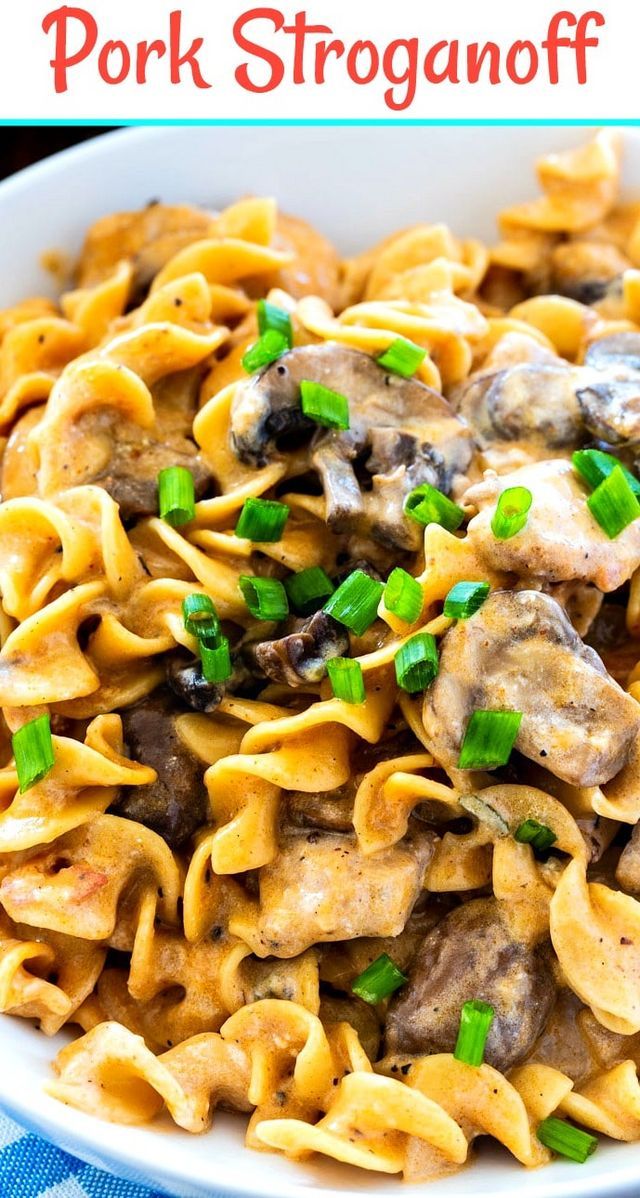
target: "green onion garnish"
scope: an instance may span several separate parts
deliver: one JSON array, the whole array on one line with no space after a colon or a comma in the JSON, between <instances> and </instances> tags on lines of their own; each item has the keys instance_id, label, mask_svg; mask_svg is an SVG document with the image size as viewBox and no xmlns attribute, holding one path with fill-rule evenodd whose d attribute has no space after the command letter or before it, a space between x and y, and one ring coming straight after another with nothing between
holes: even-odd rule
<instances>
[{"instance_id":1,"label":"green onion garnish","mask_svg":"<svg viewBox=\"0 0 640 1198\"><path fill-rule=\"evenodd\" d=\"M453 1056L458 1060L470 1066L478 1067L483 1064L486 1041L494 1018L494 1009L491 1005L479 1000L472 1000L464 1003L461 1010L459 1030Z\"/></svg>"},{"instance_id":2,"label":"green onion garnish","mask_svg":"<svg viewBox=\"0 0 640 1198\"><path fill-rule=\"evenodd\" d=\"M466 619L479 610L489 594L490 586L488 582L470 582L462 581L453 586L445 598L443 612L446 617L460 619Z\"/></svg>"},{"instance_id":3,"label":"green onion garnish","mask_svg":"<svg viewBox=\"0 0 640 1198\"><path fill-rule=\"evenodd\" d=\"M12 747L18 777L20 794L24 792L46 775L54 764L55 758L52 739L49 714L44 714L23 725L12 737Z\"/></svg>"},{"instance_id":4,"label":"green onion garnish","mask_svg":"<svg viewBox=\"0 0 640 1198\"><path fill-rule=\"evenodd\" d=\"M285 618L289 612L286 592L282 582L276 579L242 575L239 578L239 586L245 601L252 615L260 620L279 621Z\"/></svg>"},{"instance_id":5,"label":"green onion garnish","mask_svg":"<svg viewBox=\"0 0 640 1198\"><path fill-rule=\"evenodd\" d=\"M491 523L492 532L497 539L504 540L510 539L523 529L526 524L533 497L531 491L524 487L511 487L504 490L499 497Z\"/></svg>"},{"instance_id":6,"label":"green onion garnish","mask_svg":"<svg viewBox=\"0 0 640 1198\"><path fill-rule=\"evenodd\" d=\"M303 380L300 385L301 406L303 414L320 425L334 429L345 430L349 428L349 407L348 400L345 396L326 387L316 382Z\"/></svg>"},{"instance_id":7,"label":"green onion garnish","mask_svg":"<svg viewBox=\"0 0 640 1198\"><path fill-rule=\"evenodd\" d=\"M467 725L459 757L458 769L490 769L499 767L507 763L517 737L523 714L517 711L493 710L475 710Z\"/></svg>"},{"instance_id":8,"label":"green onion garnish","mask_svg":"<svg viewBox=\"0 0 640 1198\"><path fill-rule=\"evenodd\" d=\"M404 690L412 694L423 690L429 686L438 673L439 664L438 653L435 638L431 633L424 632L416 635L402 645L396 654L394 660L396 676L399 686Z\"/></svg>"},{"instance_id":9,"label":"green onion garnish","mask_svg":"<svg viewBox=\"0 0 640 1198\"><path fill-rule=\"evenodd\" d=\"M610 539L614 539L630 524L640 516L640 504L621 468L618 464L605 480L601 482L587 499L587 504L594 518Z\"/></svg>"},{"instance_id":10,"label":"green onion garnish","mask_svg":"<svg viewBox=\"0 0 640 1198\"><path fill-rule=\"evenodd\" d=\"M615 468L619 467L633 492L640 500L640 481L612 455L598 449L576 450L572 455L572 462L576 470L591 487L595 488L610 475Z\"/></svg>"},{"instance_id":11,"label":"green onion garnish","mask_svg":"<svg viewBox=\"0 0 640 1198\"><path fill-rule=\"evenodd\" d=\"M255 343L248 348L242 359L242 365L247 374L252 374L280 358L289 348L288 338L279 330L270 328Z\"/></svg>"},{"instance_id":12,"label":"green onion garnish","mask_svg":"<svg viewBox=\"0 0 640 1198\"><path fill-rule=\"evenodd\" d=\"M290 576L283 581L291 606L302 615L309 615L316 611L329 596L333 594L334 588L333 584L324 570L317 565L303 570Z\"/></svg>"},{"instance_id":13,"label":"green onion garnish","mask_svg":"<svg viewBox=\"0 0 640 1198\"><path fill-rule=\"evenodd\" d=\"M363 673L360 663L350 658L339 657L331 659L327 662L327 671L331 684L334 696L342 701L352 704L359 704L365 702L366 696Z\"/></svg>"},{"instance_id":14,"label":"green onion garnish","mask_svg":"<svg viewBox=\"0 0 640 1198\"><path fill-rule=\"evenodd\" d=\"M438 524L451 532L459 528L464 519L464 510L430 484L422 484L416 488L407 496L404 506L405 514L417 522L425 526L432 523Z\"/></svg>"},{"instance_id":15,"label":"green onion garnish","mask_svg":"<svg viewBox=\"0 0 640 1198\"><path fill-rule=\"evenodd\" d=\"M521 843L530 843L533 849L539 852L544 852L550 848L557 840L556 834L546 825L539 823L537 820L530 818L521 823L516 830L514 836L515 840Z\"/></svg>"},{"instance_id":16,"label":"green onion garnish","mask_svg":"<svg viewBox=\"0 0 640 1198\"><path fill-rule=\"evenodd\" d=\"M427 355L427 350L404 338L399 337L377 358L378 364L385 369L406 378L413 376Z\"/></svg>"},{"instance_id":17,"label":"green onion garnish","mask_svg":"<svg viewBox=\"0 0 640 1198\"><path fill-rule=\"evenodd\" d=\"M218 683L226 681L231 675L233 671L231 659L229 642L227 636L219 636L216 642L207 643L206 641L200 641L199 648L203 675L207 681Z\"/></svg>"},{"instance_id":18,"label":"green onion garnish","mask_svg":"<svg viewBox=\"0 0 640 1198\"><path fill-rule=\"evenodd\" d=\"M387 610L407 623L414 623L421 614L423 606L423 591L417 580L401 567L396 567L390 574L384 589L384 600Z\"/></svg>"},{"instance_id":19,"label":"green onion garnish","mask_svg":"<svg viewBox=\"0 0 640 1198\"><path fill-rule=\"evenodd\" d=\"M186 631L199 639L210 641L218 636L220 631L220 622L213 602L207 594L193 593L184 598L182 605L183 618Z\"/></svg>"},{"instance_id":20,"label":"green onion garnish","mask_svg":"<svg viewBox=\"0 0 640 1198\"><path fill-rule=\"evenodd\" d=\"M259 332L262 338L268 331L275 331L285 338L289 349L293 346L293 329L290 314L283 309L261 298L257 305L257 315Z\"/></svg>"},{"instance_id":21,"label":"green onion garnish","mask_svg":"<svg viewBox=\"0 0 640 1198\"><path fill-rule=\"evenodd\" d=\"M288 506L279 502L260 498L250 497L245 501L235 529L235 535L258 543L276 542L281 539L290 511Z\"/></svg>"},{"instance_id":22,"label":"green onion garnish","mask_svg":"<svg viewBox=\"0 0 640 1198\"><path fill-rule=\"evenodd\" d=\"M537 1137L544 1146L556 1153L578 1163L584 1163L597 1147L598 1141L596 1137L559 1118L552 1116L541 1122L537 1129Z\"/></svg>"},{"instance_id":23,"label":"green onion garnish","mask_svg":"<svg viewBox=\"0 0 640 1198\"><path fill-rule=\"evenodd\" d=\"M376 618L378 608L383 591L383 584L375 580L360 569L356 569L340 585L325 605L323 610L352 631L355 635L360 636L366 631Z\"/></svg>"},{"instance_id":24,"label":"green onion garnish","mask_svg":"<svg viewBox=\"0 0 640 1198\"><path fill-rule=\"evenodd\" d=\"M179 527L193 520L195 516L195 493L193 477L191 473L186 467L176 466L161 470L158 475L158 500L160 517L175 528Z\"/></svg>"},{"instance_id":25,"label":"green onion garnish","mask_svg":"<svg viewBox=\"0 0 640 1198\"><path fill-rule=\"evenodd\" d=\"M351 987L354 994L368 1003L375 1005L389 996L407 981L406 977L387 954L383 953L354 980Z\"/></svg>"}]
</instances>

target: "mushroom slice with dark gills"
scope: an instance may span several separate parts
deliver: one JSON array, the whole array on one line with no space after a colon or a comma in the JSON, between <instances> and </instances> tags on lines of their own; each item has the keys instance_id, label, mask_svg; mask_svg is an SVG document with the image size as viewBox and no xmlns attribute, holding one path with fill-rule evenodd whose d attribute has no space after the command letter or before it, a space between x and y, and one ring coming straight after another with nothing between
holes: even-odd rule
<instances>
[{"instance_id":1,"label":"mushroom slice with dark gills","mask_svg":"<svg viewBox=\"0 0 640 1198\"><path fill-rule=\"evenodd\" d=\"M251 945L258 954L287 958L295 956L314 944L347 940L365 936L396 936L402 931L421 892L424 876L434 852L437 839L432 832L415 833L390 848L369 856L359 850L355 836L315 831L306 833L296 832L282 835L280 851L274 861L259 871L259 905L255 928L256 943Z\"/></svg>"},{"instance_id":2,"label":"mushroom slice with dark gills","mask_svg":"<svg viewBox=\"0 0 640 1198\"><path fill-rule=\"evenodd\" d=\"M442 396L419 381L387 373L370 355L332 342L293 349L237 388L231 415L231 438L236 453L243 461L260 467L285 447L287 437L305 435L309 440L310 462L322 481L326 501L327 521L334 530L372 531L388 544L408 549L417 546L420 532L404 517L402 506L408 491L426 481L448 492L456 476L463 475L471 459L472 443L468 431ZM303 381L317 382L348 397L351 426L345 431L320 428L301 414L300 385ZM361 466L366 480L361 489L354 466Z\"/></svg>"},{"instance_id":3,"label":"mushroom slice with dark gills","mask_svg":"<svg viewBox=\"0 0 640 1198\"><path fill-rule=\"evenodd\" d=\"M500 442L519 443L529 456L536 458L547 455L549 450L564 451L581 445L585 438L581 411L576 394L575 371L567 364L557 360L553 362L529 362L518 364L492 374L483 374L472 379L457 389L455 408L468 424L480 449L485 450Z\"/></svg>"},{"instance_id":4,"label":"mushroom slice with dark gills","mask_svg":"<svg viewBox=\"0 0 640 1198\"><path fill-rule=\"evenodd\" d=\"M234 693L251 680L251 675L239 654L232 655L233 672L230 678L221 683L210 682L204 675L200 659L189 654L186 650L177 649L165 658L165 673L167 683L179 701L187 708L197 712L208 713L215 711L227 692Z\"/></svg>"},{"instance_id":5,"label":"mushroom slice with dark gills","mask_svg":"<svg viewBox=\"0 0 640 1198\"><path fill-rule=\"evenodd\" d=\"M177 731L176 717L181 714L168 691L161 690L154 693L136 705L121 712L125 745L133 759L153 767L158 775L155 782L143 787L123 789L114 808L118 814L136 821L155 831L173 848L179 847L207 820L208 798L203 779L204 767L189 751Z\"/></svg>"},{"instance_id":6,"label":"mushroom slice with dark gills","mask_svg":"<svg viewBox=\"0 0 640 1198\"><path fill-rule=\"evenodd\" d=\"M497 475L488 471L482 481L467 489L462 498L463 504L478 508L478 514L469 521L467 536L469 544L481 559L494 570L513 574L536 585L542 583L582 582L595 584L603 593L615 591L629 579L640 564L640 520L633 521L612 541L592 516L587 504L588 491L569 461L556 459L530 464L508 474ZM506 540L497 540L492 531L491 524L500 493L509 487L525 487L531 491L533 499L525 527L516 535Z\"/></svg>"},{"instance_id":7,"label":"mushroom slice with dark gills","mask_svg":"<svg viewBox=\"0 0 640 1198\"><path fill-rule=\"evenodd\" d=\"M349 648L349 637L346 629L329 615L319 610L309 618L288 620L283 635L271 640L266 640L247 648L247 653L263 673L273 681L295 687L311 682L317 682L325 675L327 661L333 658L346 655Z\"/></svg>"},{"instance_id":8,"label":"mushroom slice with dark gills","mask_svg":"<svg viewBox=\"0 0 640 1198\"><path fill-rule=\"evenodd\" d=\"M590 346L585 357L585 373L591 375L576 392L585 426L592 435L611 445L632 444L640 443L640 333L622 332L601 339Z\"/></svg>"},{"instance_id":9,"label":"mushroom slice with dark gills","mask_svg":"<svg viewBox=\"0 0 640 1198\"><path fill-rule=\"evenodd\" d=\"M496 899L475 899L449 913L425 938L414 960L407 983L391 1001L386 1020L386 1048L389 1053L425 1054L454 1051L462 1005L471 998L489 1003L494 1009L495 1015L486 1043L485 1058L488 1064L504 1072L525 1058L542 1031L555 1000L555 988L548 951L545 947L533 948L514 939L501 916Z\"/></svg>"},{"instance_id":10,"label":"mushroom slice with dark gills","mask_svg":"<svg viewBox=\"0 0 640 1198\"><path fill-rule=\"evenodd\" d=\"M494 591L475 615L454 625L442 640L439 674L425 696L423 719L427 741L437 760L445 766L456 766L467 723L474 709L507 709L524 713L515 745L519 752L564 781L580 787L597 786L612 779L626 763L634 741L640 730L640 707L609 675L597 653L581 641L561 607L551 596L535 591Z\"/></svg>"}]
</instances>

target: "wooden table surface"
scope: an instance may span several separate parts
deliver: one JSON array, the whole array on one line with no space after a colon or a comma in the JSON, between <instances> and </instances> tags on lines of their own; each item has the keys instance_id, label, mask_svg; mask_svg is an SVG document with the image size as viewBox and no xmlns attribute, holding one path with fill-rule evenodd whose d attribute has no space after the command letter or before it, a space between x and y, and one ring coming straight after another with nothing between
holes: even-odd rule
<instances>
[{"instance_id":1,"label":"wooden table surface","mask_svg":"<svg viewBox=\"0 0 640 1198\"><path fill-rule=\"evenodd\" d=\"M34 126L0 127L0 178L3 178L33 163L79 142L106 132L111 126L100 127Z\"/></svg>"}]
</instances>

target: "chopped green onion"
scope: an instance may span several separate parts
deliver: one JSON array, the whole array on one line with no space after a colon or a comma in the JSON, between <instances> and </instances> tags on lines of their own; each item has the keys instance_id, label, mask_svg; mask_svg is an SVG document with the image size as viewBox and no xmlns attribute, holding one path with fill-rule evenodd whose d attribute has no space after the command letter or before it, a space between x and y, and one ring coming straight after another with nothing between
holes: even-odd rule
<instances>
[{"instance_id":1,"label":"chopped green onion","mask_svg":"<svg viewBox=\"0 0 640 1198\"><path fill-rule=\"evenodd\" d=\"M259 332L262 338L268 331L275 331L285 338L289 349L293 346L293 329L290 314L285 310L262 299L257 303L257 315Z\"/></svg>"},{"instance_id":2,"label":"chopped green onion","mask_svg":"<svg viewBox=\"0 0 640 1198\"><path fill-rule=\"evenodd\" d=\"M587 499L587 504L594 518L610 539L614 539L630 524L640 516L640 503L627 481L621 468L618 464L605 480L601 482Z\"/></svg>"},{"instance_id":3,"label":"chopped green onion","mask_svg":"<svg viewBox=\"0 0 640 1198\"><path fill-rule=\"evenodd\" d=\"M445 598L443 612L446 617L460 619L467 619L479 610L489 594L490 586L488 582L470 582L462 581L453 586Z\"/></svg>"},{"instance_id":4,"label":"chopped green onion","mask_svg":"<svg viewBox=\"0 0 640 1198\"><path fill-rule=\"evenodd\" d=\"M316 611L329 596L333 594L334 588L333 584L324 570L318 566L310 567L290 576L283 581L290 603L294 609L302 615L309 615Z\"/></svg>"},{"instance_id":5,"label":"chopped green onion","mask_svg":"<svg viewBox=\"0 0 640 1198\"><path fill-rule=\"evenodd\" d=\"M413 376L427 355L427 350L400 336L377 358L378 364L385 369L406 378Z\"/></svg>"},{"instance_id":6,"label":"chopped green onion","mask_svg":"<svg viewBox=\"0 0 640 1198\"><path fill-rule=\"evenodd\" d=\"M550 848L557 840L556 834L546 825L539 823L537 820L530 818L521 823L514 834L514 839L520 843L530 843L533 849L539 852L544 852Z\"/></svg>"},{"instance_id":7,"label":"chopped green onion","mask_svg":"<svg viewBox=\"0 0 640 1198\"><path fill-rule=\"evenodd\" d=\"M183 599L182 608L183 618L186 631L199 639L207 641L217 637L220 631L220 622L213 603L208 595L199 593L192 593Z\"/></svg>"},{"instance_id":8,"label":"chopped green onion","mask_svg":"<svg viewBox=\"0 0 640 1198\"><path fill-rule=\"evenodd\" d=\"M572 455L572 462L576 470L591 487L595 488L608 477L617 466L621 469L624 476L634 494L640 499L640 481L612 455L598 449L576 450Z\"/></svg>"},{"instance_id":9,"label":"chopped green onion","mask_svg":"<svg viewBox=\"0 0 640 1198\"><path fill-rule=\"evenodd\" d=\"M406 977L387 954L383 953L354 980L351 987L354 994L368 1003L375 1005L388 997L407 981Z\"/></svg>"},{"instance_id":10,"label":"chopped green onion","mask_svg":"<svg viewBox=\"0 0 640 1198\"><path fill-rule=\"evenodd\" d=\"M464 510L430 484L422 484L416 488L407 496L404 506L405 514L417 522L425 526L432 523L438 524L452 532L459 528L464 519Z\"/></svg>"},{"instance_id":11,"label":"chopped green onion","mask_svg":"<svg viewBox=\"0 0 640 1198\"><path fill-rule=\"evenodd\" d=\"M360 636L366 631L376 618L378 608L383 591L383 584L373 579L361 569L355 569L340 585L324 606L323 610L352 631L355 635Z\"/></svg>"},{"instance_id":12,"label":"chopped green onion","mask_svg":"<svg viewBox=\"0 0 640 1198\"><path fill-rule=\"evenodd\" d=\"M279 621L285 618L289 612L286 592L282 582L276 579L241 575L239 579L239 586L248 608L253 616L261 620Z\"/></svg>"},{"instance_id":13,"label":"chopped green onion","mask_svg":"<svg viewBox=\"0 0 640 1198\"><path fill-rule=\"evenodd\" d=\"M541 1122L537 1129L537 1137L544 1146L556 1153L578 1163L584 1163L587 1159L596 1149L598 1142L596 1137L559 1118L551 1116Z\"/></svg>"},{"instance_id":14,"label":"chopped green onion","mask_svg":"<svg viewBox=\"0 0 640 1198\"><path fill-rule=\"evenodd\" d=\"M396 676L399 686L404 690L412 694L423 690L431 684L438 672L439 664L438 653L435 638L430 632L419 633L403 644L396 654L394 660Z\"/></svg>"},{"instance_id":15,"label":"chopped green onion","mask_svg":"<svg viewBox=\"0 0 640 1198\"><path fill-rule=\"evenodd\" d=\"M252 374L280 358L290 347L287 337L278 330L270 328L253 344L248 349L242 359L242 365L247 374Z\"/></svg>"},{"instance_id":16,"label":"chopped green onion","mask_svg":"<svg viewBox=\"0 0 640 1198\"><path fill-rule=\"evenodd\" d=\"M478 1067L483 1064L486 1041L494 1018L494 1009L491 1005L479 1000L472 1000L464 1003L461 1010L460 1023L454 1054L455 1059L474 1067Z\"/></svg>"},{"instance_id":17,"label":"chopped green onion","mask_svg":"<svg viewBox=\"0 0 640 1198\"><path fill-rule=\"evenodd\" d=\"M384 603L388 611L407 623L414 623L421 614L423 606L423 591L417 580L401 567L397 567L390 574L384 590Z\"/></svg>"},{"instance_id":18,"label":"chopped green onion","mask_svg":"<svg viewBox=\"0 0 640 1198\"><path fill-rule=\"evenodd\" d=\"M229 642L227 636L219 636L216 643L200 641L199 648L203 675L207 681L218 683L226 681L231 675L233 671L231 659Z\"/></svg>"},{"instance_id":19,"label":"chopped green onion","mask_svg":"<svg viewBox=\"0 0 640 1198\"><path fill-rule=\"evenodd\" d=\"M235 529L235 535L258 543L276 542L281 539L290 511L288 506L276 501L253 497L249 497L244 504Z\"/></svg>"},{"instance_id":20,"label":"chopped green onion","mask_svg":"<svg viewBox=\"0 0 640 1198\"><path fill-rule=\"evenodd\" d=\"M352 704L359 704L365 702L366 696L363 674L360 663L350 658L339 657L331 659L327 662L327 670L334 696L342 701Z\"/></svg>"},{"instance_id":21,"label":"chopped green onion","mask_svg":"<svg viewBox=\"0 0 640 1198\"><path fill-rule=\"evenodd\" d=\"M179 527L193 520L195 516L195 493L193 477L191 473L186 467L176 466L161 470L158 475L158 497L160 517L175 528Z\"/></svg>"},{"instance_id":22,"label":"chopped green onion","mask_svg":"<svg viewBox=\"0 0 640 1198\"><path fill-rule=\"evenodd\" d=\"M531 491L524 487L511 487L504 490L500 496L491 523L492 532L497 539L504 540L510 539L522 530L526 524L533 497Z\"/></svg>"},{"instance_id":23,"label":"chopped green onion","mask_svg":"<svg viewBox=\"0 0 640 1198\"><path fill-rule=\"evenodd\" d=\"M349 408L348 399L343 395L313 381L303 380L300 385L301 405L303 414L320 425L334 429L345 430L349 428Z\"/></svg>"},{"instance_id":24,"label":"chopped green onion","mask_svg":"<svg viewBox=\"0 0 640 1198\"><path fill-rule=\"evenodd\" d=\"M466 729L459 757L458 769L490 769L499 767L507 763L517 737L523 714L517 711L497 710L475 710L471 716Z\"/></svg>"},{"instance_id":25,"label":"chopped green onion","mask_svg":"<svg viewBox=\"0 0 640 1198\"><path fill-rule=\"evenodd\" d=\"M18 777L20 794L24 792L45 776L54 764L55 758L51 732L49 714L44 714L23 725L12 737L12 747Z\"/></svg>"}]
</instances>

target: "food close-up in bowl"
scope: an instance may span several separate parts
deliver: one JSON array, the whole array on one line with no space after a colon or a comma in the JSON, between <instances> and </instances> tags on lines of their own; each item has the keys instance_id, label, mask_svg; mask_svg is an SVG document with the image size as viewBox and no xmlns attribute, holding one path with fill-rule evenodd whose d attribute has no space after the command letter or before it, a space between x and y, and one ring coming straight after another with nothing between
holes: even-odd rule
<instances>
[{"instance_id":1,"label":"food close-up in bowl","mask_svg":"<svg viewBox=\"0 0 640 1198\"><path fill-rule=\"evenodd\" d=\"M288 1157L302 1175L322 1158L416 1182L436 1181L471 1166L481 1136L529 1170L560 1158L585 1165L604 1140L640 1141L640 604L640 202L620 198L622 140L611 131L538 160L538 197L496 212L496 239L461 238L444 223L417 223L346 259L321 232L268 197L242 196L222 210L157 202L94 222L59 298L26 298L1 313L0 676L0 1009L56 1037L46 1092L60 1104L113 1123L207 1133L219 1110L238 1112L250 1149Z\"/></svg>"}]
</instances>

